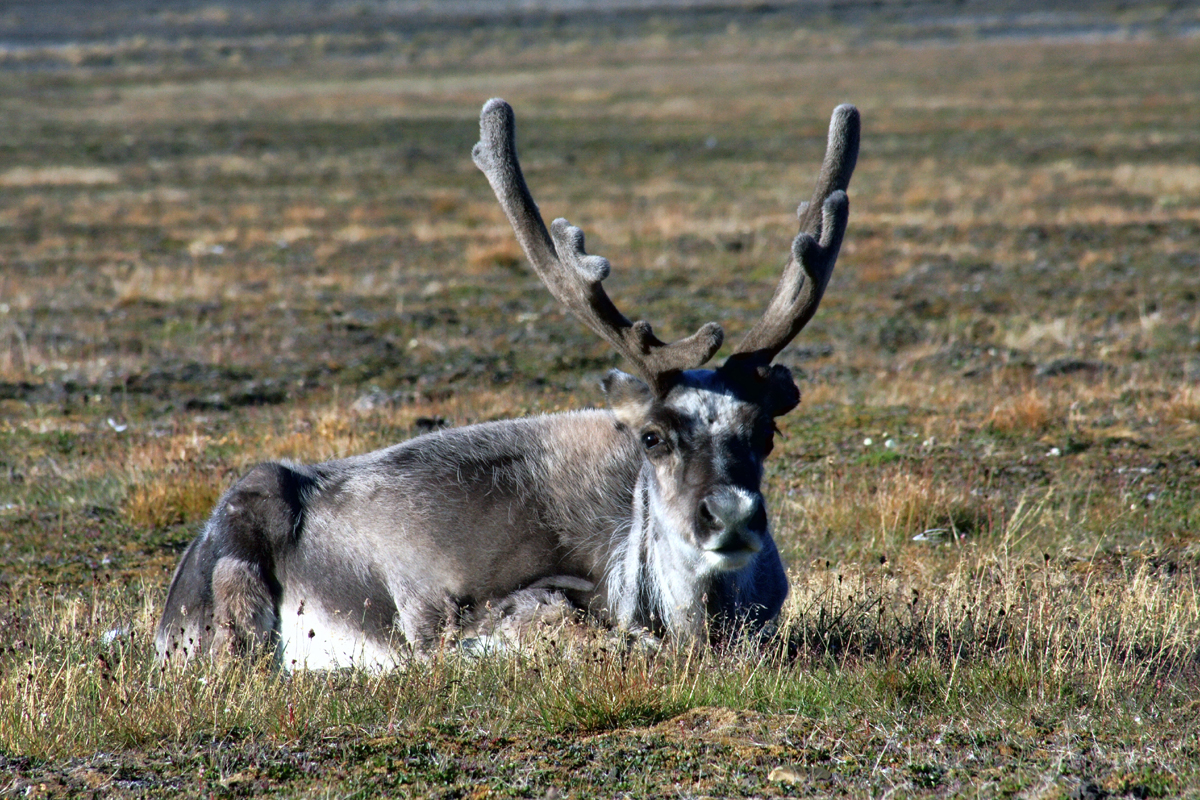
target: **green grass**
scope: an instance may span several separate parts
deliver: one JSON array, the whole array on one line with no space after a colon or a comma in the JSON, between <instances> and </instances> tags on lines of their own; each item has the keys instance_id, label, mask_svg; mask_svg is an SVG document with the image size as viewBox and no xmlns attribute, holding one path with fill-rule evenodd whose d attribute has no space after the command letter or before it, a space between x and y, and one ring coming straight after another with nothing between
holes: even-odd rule
<instances>
[{"instance_id":1,"label":"green grass","mask_svg":"<svg viewBox=\"0 0 1200 800\"><path fill-rule=\"evenodd\" d=\"M252 776L273 791L326 790L337 784L390 787L504 786L504 763L536 764L555 757L554 785L588 794L670 780L693 759L720 754L724 763L712 767L720 793L763 784L756 762L831 769L837 781L866 789L890 773L919 791L987 782L991 769L1015 766L1038 773L1038 780L1067 780L1079 763L1123 793L1164 791L1196 780L1186 754L1195 752L1193 681L1196 607L1154 614L1190 588L1144 568L1126 581L1141 594L1123 597L1098 592L1087 602L1058 608L1037 585L1062 574L1047 562L1041 571L965 562L935 596L912 596L900 605L890 580L879 574L814 574L796 593L816 606L788 613L778 637L764 646L684 653L612 652L601 639L568 647L557 641L519 653L470 659L449 652L382 675L357 672L278 674L267 666L242 663L166 667L156 664L148 646L156 593L98 582L92 602L56 599L34 590L4 607L9 639L0 691L0 733L7 753L37 755L44 769L66 755L117 751L117 761L146 780L167 782L199 768L200 778L188 791L207 792ZM595 773L607 748L625 751L606 783L577 782L575 766ZM329 761L328 748L340 749L337 776L312 774ZM499 751L497 763L479 773L477 759ZM199 767L178 762L187 753ZM1193 641L1179 637L1190 625ZM1003 583L1020 574L1020 586Z\"/></svg>"}]
</instances>

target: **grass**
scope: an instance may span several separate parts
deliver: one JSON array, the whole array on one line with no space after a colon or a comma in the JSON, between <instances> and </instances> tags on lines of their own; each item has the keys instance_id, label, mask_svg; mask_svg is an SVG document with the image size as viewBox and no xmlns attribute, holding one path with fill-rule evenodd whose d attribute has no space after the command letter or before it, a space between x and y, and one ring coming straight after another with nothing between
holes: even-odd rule
<instances>
[{"instance_id":1,"label":"grass","mask_svg":"<svg viewBox=\"0 0 1200 800\"><path fill-rule=\"evenodd\" d=\"M1200 461L1200 317L1197 42L1128 9L1121 20L1142 38L1008 39L878 13L860 22L797 20L788 9L560 19L554 34L509 20L482 32L445 24L409 36L374 18L325 31L303 17L294 36L271 38L214 5L202 21L226 32L177 41L120 36L0 53L0 104L11 123L0 136L0 766L0 795L372 796L796 796L1195 796L1200 790ZM780 359L797 373L805 400L783 425L765 480L775 534L790 569L792 594L771 638L685 653L618 648L597 632L567 628L523 652L466 658L449 651L386 674L275 674L258 664L159 666L150 639L173 567L221 492L257 461L281 458L313 461L369 451L435 427L599 404L598 377L618 360L550 301L514 245L510 229L469 157L479 105L495 94L514 103L526 173L546 215L567 215L614 265L611 292L620 305L675 337L717 318L735 338L764 306L791 238L791 209L810 192L830 109L851 100L863 110L864 146L851 191L851 227L821 312Z\"/></svg>"},{"instance_id":2,"label":"grass","mask_svg":"<svg viewBox=\"0 0 1200 800\"><path fill-rule=\"evenodd\" d=\"M283 791L333 789L294 765L294 751L309 753L335 742L350 751L348 786L429 791L438 786L484 785L500 791L508 777L488 771L473 776L471 764L493 748L520 764L538 760L526 751L548 746L562 757L582 743L583 780L563 763L552 777L560 788L589 795L603 747L649 746L647 764L630 763L612 785L649 788L661 779L651 756L672 765L710 746L730 757L710 778L722 794L738 787L739 771L758 763L792 763L831 770L837 782L879 789L898 776L915 790L960 787L987 779L989 765L1036 764L1050 756L1109 782L1134 780L1118 768L1132 758L1140 776L1129 787L1178 786L1195 778L1184 766L1195 747L1194 638L1198 619L1194 577L1169 576L1145 565L1123 578L1125 594L1080 572L1069 587L1055 564L1012 564L978 553L958 559L946 581L922 591L884 571L814 569L796 586L779 636L766 646L679 654L613 653L592 642L566 648L558 641L522 653L470 659L447 653L390 673L276 674L264 665L162 667L151 656L148 634L156 612L153 592L99 585L92 601L12 596L5 611L18 642L7 654L0 731L9 753L40 754L44 759L118 749L130 769L160 790L177 786L184 773L175 762L185 754L202 764L196 793L225 790L250 768L260 788ZM1111 757L1086 739L1098 733L1103 741L1124 742ZM692 744L659 752L667 738L697 735ZM1081 598L1068 606L1052 602L1050 586Z\"/></svg>"}]
</instances>

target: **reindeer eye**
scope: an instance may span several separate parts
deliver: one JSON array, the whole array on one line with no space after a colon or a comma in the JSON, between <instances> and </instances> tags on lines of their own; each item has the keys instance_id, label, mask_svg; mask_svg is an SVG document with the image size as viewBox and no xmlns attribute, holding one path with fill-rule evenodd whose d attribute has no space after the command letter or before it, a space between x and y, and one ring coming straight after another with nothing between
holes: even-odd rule
<instances>
[{"instance_id":1,"label":"reindeer eye","mask_svg":"<svg viewBox=\"0 0 1200 800\"><path fill-rule=\"evenodd\" d=\"M647 431L642 434L641 439L643 445L646 450L652 450L660 444L662 440L658 434L652 431Z\"/></svg>"}]
</instances>

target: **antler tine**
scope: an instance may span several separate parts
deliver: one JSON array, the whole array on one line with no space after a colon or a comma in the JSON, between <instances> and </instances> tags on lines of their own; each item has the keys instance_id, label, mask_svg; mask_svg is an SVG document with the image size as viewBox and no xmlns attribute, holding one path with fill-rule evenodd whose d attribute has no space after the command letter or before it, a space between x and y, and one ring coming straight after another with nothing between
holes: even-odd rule
<instances>
[{"instance_id":1,"label":"antler tine","mask_svg":"<svg viewBox=\"0 0 1200 800\"><path fill-rule=\"evenodd\" d=\"M484 105L480 120L481 138L472 151L475 164L485 173L521 244L534 269L553 296L632 364L636 372L659 394L666 390L668 374L701 366L715 354L723 340L723 330L715 323L707 323L694 335L667 345L655 336L648 321L630 322L614 305L600 284L611 273L608 259L585 253L583 232L563 219L554 220L549 233L524 179L515 148L515 123L512 108L503 99L493 98Z\"/></svg>"},{"instance_id":2,"label":"antler tine","mask_svg":"<svg viewBox=\"0 0 1200 800\"><path fill-rule=\"evenodd\" d=\"M763 315L738 346L733 358L747 358L758 364L769 364L805 326L815 313L832 273L846 228L849 208L846 193L857 159L860 137L860 122L857 108L844 103L834 110L830 124L826 153L812 200L800 205L798 213L800 231L792 243L791 254L772 299Z\"/></svg>"}]
</instances>

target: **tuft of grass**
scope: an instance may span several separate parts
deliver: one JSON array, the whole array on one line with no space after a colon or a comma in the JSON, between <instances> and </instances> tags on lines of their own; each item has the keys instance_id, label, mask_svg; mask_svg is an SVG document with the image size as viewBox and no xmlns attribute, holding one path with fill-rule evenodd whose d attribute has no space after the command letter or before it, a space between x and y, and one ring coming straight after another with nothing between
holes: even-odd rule
<instances>
[{"instance_id":1,"label":"tuft of grass","mask_svg":"<svg viewBox=\"0 0 1200 800\"><path fill-rule=\"evenodd\" d=\"M656 660L645 657L619 658L603 657L583 664L568 675L552 668L554 679L541 684L537 705L541 722L548 730L592 732L651 725L678 715L692 706L688 682L679 680L676 665L668 659Z\"/></svg>"},{"instance_id":2,"label":"tuft of grass","mask_svg":"<svg viewBox=\"0 0 1200 800\"><path fill-rule=\"evenodd\" d=\"M1023 392L1000 400L990 411L987 418L988 427L996 433L1008 435L1036 435L1045 432L1061 417L1061 412L1052 398L1045 392L1034 387Z\"/></svg>"},{"instance_id":3,"label":"tuft of grass","mask_svg":"<svg viewBox=\"0 0 1200 800\"><path fill-rule=\"evenodd\" d=\"M1200 423L1200 387L1193 385L1186 385L1177 388L1163 404L1162 412L1165 418L1187 423Z\"/></svg>"},{"instance_id":4,"label":"tuft of grass","mask_svg":"<svg viewBox=\"0 0 1200 800\"><path fill-rule=\"evenodd\" d=\"M473 244L467 247L466 262L469 272L475 274L487 274L498 269L512 273L518 273L522 272L525 257L518 244L508 236L499 241L481 245Z\"/></svg>"}]
</instances>

